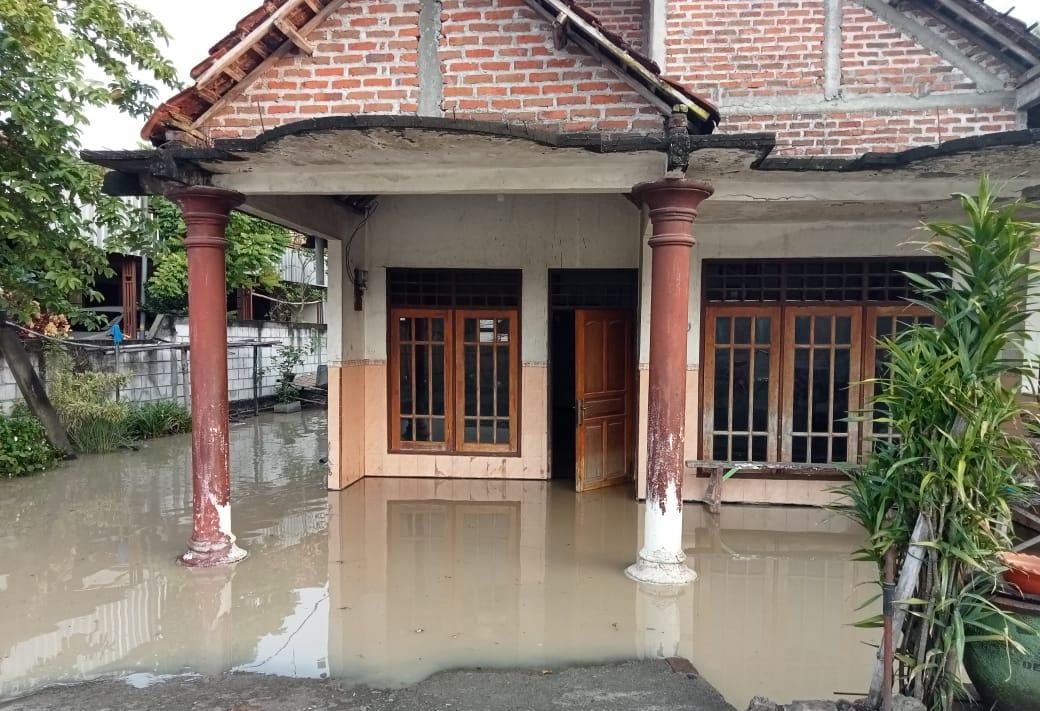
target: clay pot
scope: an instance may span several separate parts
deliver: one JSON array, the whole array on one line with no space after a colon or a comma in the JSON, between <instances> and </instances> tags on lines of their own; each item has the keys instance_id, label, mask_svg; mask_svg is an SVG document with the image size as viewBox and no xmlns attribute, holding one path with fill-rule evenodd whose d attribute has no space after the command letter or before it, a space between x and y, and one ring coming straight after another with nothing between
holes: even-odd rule
<instances>
[{"instance_id":1,"label":"clay pot","mask_svg":"<svg viewBox=\"0 0 1040 711\"><path fill-rule=\"evenodd\" d=\"M1028 595L1040 595L1040 557L1026 554L1014 553L1005 553L1001 555L1001 560L1008 568L1003 575L1005 580L1010 584L1016 586L1024 593Z\"/></svg>"}]
</instances>

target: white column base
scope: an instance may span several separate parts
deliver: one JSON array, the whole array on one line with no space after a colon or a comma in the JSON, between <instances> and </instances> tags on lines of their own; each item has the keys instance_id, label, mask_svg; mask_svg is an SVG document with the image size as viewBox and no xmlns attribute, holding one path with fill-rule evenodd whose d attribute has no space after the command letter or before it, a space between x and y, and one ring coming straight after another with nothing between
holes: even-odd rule
<instances>
[{"instance_id":1,"label":"white column base","mask_svg":"<svg viewBox=\"0 0 1040 711\"><path fill-rule=\"evenodd\" d=\"M637 562L627 568L624 574L635 581L652 585L684 585L696 580L696 573L685 564L686 557L682 545L682 509L675 485L666 489L664 501L658 501L650 496L646 499L644 513L644 544L638 555Z\"/></svg>"},{"instance_id":2,"label":"white column base","mask_svg":"<svg viewBox=\"0 0 1040 711\"><path fill-rule=\"evenodd\" d=\"M625 575L629 578L640 583L652 585L672 586L689 584L697 578L697 574L685 564L685 556L683 555L681 560L666 562L651 559L647 557L645 549L639 553L638 561L625 569Z\"/></svg>"}]
</instances>

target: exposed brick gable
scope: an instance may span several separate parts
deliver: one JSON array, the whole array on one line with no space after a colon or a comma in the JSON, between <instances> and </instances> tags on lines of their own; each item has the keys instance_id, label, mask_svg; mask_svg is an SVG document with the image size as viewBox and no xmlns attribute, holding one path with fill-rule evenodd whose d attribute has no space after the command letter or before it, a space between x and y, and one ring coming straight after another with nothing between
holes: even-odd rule
<instances>
[{"instance_id":1,"label":"exposed brick gable","mask_svg":"<svg viewBox=\"0 0 1040 711\"><path fill-rule=\"evenodd\" d=\"M643 50L644 32L642 2L638 0L583 0L582 6L595 14L606 28L620 35L630 44L637 49Z\"/></svg>"},{"instance_id":2,"label":"exposed brick gable","mask_svg":"<svg viewBox=\"0 0 1040 711\"><path fill-rule=\"evenodd\" d=\"M605 131L662 130L662 117L646 100L595 59L575 47L556 50L548 24L521 0L444 0L438 56L444 79L443 110L447 116L546 123L570 130L592 129ZM346 4L311 36L316 50L313 56L294 54L280 59L242 93L205 122L205 130L212 138L249 137L278 125L319 115L369 113L416 113L419 81L417 59L419 4L412 0L360 0Z\"/></svg>"},{"instance_id":3,"label":"exposed brick gable","mask_svg":"<svg viewBox=\"0 0 1040 711\"><path fill-rule=\"evenodd\" d=\"M842 91L846 94L869 93L887 93L919 96L937 92L962 91L976 89L975 83L961 71L934 52L920 45L913 39L879 18L861 4L852 0L843 2L843 37L841 56Z\"/></svg>"}]
</instances>

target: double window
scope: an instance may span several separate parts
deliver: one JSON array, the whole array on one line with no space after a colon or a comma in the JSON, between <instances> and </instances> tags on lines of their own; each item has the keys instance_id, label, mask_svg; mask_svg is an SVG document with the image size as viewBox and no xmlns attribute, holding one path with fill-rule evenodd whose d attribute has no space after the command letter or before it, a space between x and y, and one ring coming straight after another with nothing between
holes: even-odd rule
<instances>
[{"instance_id":1,"label":"double window","mask_svg":"<svg viewBox=\"0 0 1040 711\"><path fill-rule=\"evenodd\" d=\"M389 269L388 273L389 345L390 449L398 451L481 454L513 454L519 450L519 339L520 271L508 270Z\"/></svg>"},{"instance_id":2,"label":"double window","mask_svg":"<svg viewBox=\"0 0 1040 711\"><path fill-rule=\"evenodd\" d=\"M821 464L855 461L876 440L890 437L880 419L884 412L863 413L872 393L865 379L885 377L885 355L877 341L919 322L930 322L932 317L922 309L904 302L913 291L902 271L923 272L942 268L932 260L840 260L711 262L705 264L702 455L706 459L738 461L775 461Z\"/></svg>"}]
</instances>

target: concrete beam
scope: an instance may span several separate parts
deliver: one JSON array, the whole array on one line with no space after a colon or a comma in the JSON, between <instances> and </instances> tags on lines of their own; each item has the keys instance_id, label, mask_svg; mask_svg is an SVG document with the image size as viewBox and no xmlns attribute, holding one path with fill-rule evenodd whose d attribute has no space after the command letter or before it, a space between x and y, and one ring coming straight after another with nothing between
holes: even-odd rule
<instances>
[{"instance_id":1,"label":"concrete beam","mask_svg":"<svg viewBox=\"0 0 1040 711\"><path fill-rule=\"evenodd\" d=\"M360 217L350 210L328 198L285 195L254 195L247 195L246 203L239 208L243 212L262 218L296 231L330 240L337 240L346 238Z\"/></svg>"},{"instance_id":2,"label":"concrete beam","mask_svg":"<svg viewBox=\"0 0 1040 711\"><path fill-rule=\"evenodd\" d=\"M418 115L423 116L432 116L439 117L443 115L444 77L439 55L439 44L442 27L442 0L420 0L420 9L418 23L419 35L417 53L417 70L419 83L418 98Z\"/></svg>"},{"instance_id":3,"label":"concrete beam","mask_svg":"<svg viewBox=\"0 0 1040 711\"><path fill-rule=\"evenodd\" d=\"M625 162L612 161L597 167L594 162L586 165L562 165L540 168L452 167L382 167L370 164L336 169L319 168L281 172L263 171L217 175L212 179L213 185L239 191L248 196L246 210L259 215L261 210L280 215L282 223L291 219L314 226L306 231L337 239L343 233L329 235L337 223L328 221L330 217L313 213L311 207L299 202L284 202L285 196L320 195L467 194L626 193L636 184L663 178L666 169L665 154L654 154L650 160L643 158ZM264 200L280 200L276 203L260 201L257 196L268 196Z\"/></svg>"},{"instance_id":4,"label":"concrete beam","mask_svg":"<svg viewBox=\"0 0 1040 711\"><path fill-rule=\"evenodd\" d=\"M939 33L922 24L903 12L893 7L884 0L857 0L865 7L886 22L913 39L921 45L934 52L955 67L959 69L975 83L979 91L995 91L1004 87L1003 81L954 45Z\"/></svg>"},{"instance_id":5,"label":"concrete beam","mask_svg":"<svg viewBox=\"0 0 1040 711\"><path fill-rule=\"evenodd\" d=\"M857 95L852 97L827 100L815 94L769 97L722 97L716 102L724 115L743 114L804 113L822 113L835 112L927 110L939 108L966 108L1011 107L1016 99L1015 91L1001 89L997 91L932 94L921 97L905 95Z\"/></svg>"},{"instance_id":6,"label":"concrete beam","mask_svg":"<svg viewBox=\"0 0 1040 711\"><path fill-rule=\"evenodd\" d=\"M828 102L840 98L842 75L841 69L843 0L825 0L824 51L824 97Z\"/></svg>"},{"instance_id":7,"label":"concrete beam","mask_svg":"<svg viewBox=\"0 0 1040 711\"><path fill-rule=\"evenodd\" d=\"M1025 74L1020 81L1016 95L1016 109L1020 111L1027 111L1040 104L1040 66L1034 68Z\"/></svg>"},{"instance_id":8,"label":"concrete beam","mask_svg":"<svg viewBox=\"0 0 1040 711\"><path fill-rule=\"evenodd\" d=\"M786 172L747 173L730 177L703 175L714 183L716 189L713 199L704 205L706 210L716 210L724 203L797 203L802 204L840 202L867 204L875 203L924 203L946 200L955 192L974 194L978 188L978 178L974 173L960 178L927 178L917 174L860 175L821 172L805 173ZM1001 179L1002 193L1006 195L1019 195L1023 189L1037 182L1036 176Z\"/></svg>"}]
</instances>

